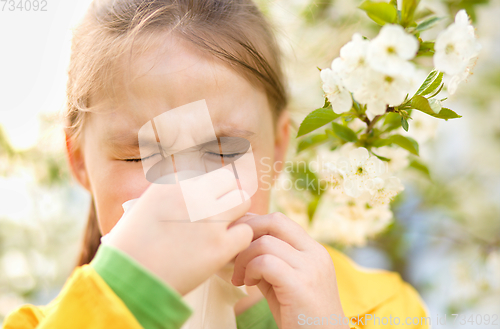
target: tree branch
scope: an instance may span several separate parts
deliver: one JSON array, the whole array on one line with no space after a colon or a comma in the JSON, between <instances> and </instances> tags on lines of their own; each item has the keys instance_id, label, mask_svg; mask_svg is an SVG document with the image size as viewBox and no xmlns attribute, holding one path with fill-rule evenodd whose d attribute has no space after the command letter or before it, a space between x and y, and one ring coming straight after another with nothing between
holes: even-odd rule
<instances>
[{"instance_id":1,"label":"tree branch","mask_svg":"<svg viewBox=\"0 0 500 329\"><path fill-rule=\"evenodd\" d=\"M376 122L385 114L384 112L384 114L375 116L371 121L365 116L363 120L367 125L367 128L365 133L368 134L373 128ZM395 108L387 106L385 113L386 111L386 113L391 112L396 112Z\"/></svg>"}]
</instances>

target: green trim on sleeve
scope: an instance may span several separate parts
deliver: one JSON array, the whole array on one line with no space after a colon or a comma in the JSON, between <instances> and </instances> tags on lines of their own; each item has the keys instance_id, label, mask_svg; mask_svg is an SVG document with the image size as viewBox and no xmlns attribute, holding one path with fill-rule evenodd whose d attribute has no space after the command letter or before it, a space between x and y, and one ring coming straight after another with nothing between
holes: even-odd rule
<instances>
[{"instance_id":1,"label":"green trim on sleeve","mask_svg":"<svg viewBox=\"0 0 500 329\"><path fill-rule=\"evenodd\" d=\"M163 282L155 275L129 256L117 248L107 245L101 245L90 264L128 308L142 326L146 329L179 329L187 320L192 315L193 311L182 299L181 295L171 287Z\"/></svg>"},{"instance_id":2,"label":"green trim on sleeve","mask_svg":"<svg viewBox=\"0 0 500 329\"><path fill-rule=\"evenodd\" d=\"M236 316L237 326L238 329L279 329L270 310L266 299L262 297L262 299L248 309L242 313Z\"/></svg>"}]
</instances>

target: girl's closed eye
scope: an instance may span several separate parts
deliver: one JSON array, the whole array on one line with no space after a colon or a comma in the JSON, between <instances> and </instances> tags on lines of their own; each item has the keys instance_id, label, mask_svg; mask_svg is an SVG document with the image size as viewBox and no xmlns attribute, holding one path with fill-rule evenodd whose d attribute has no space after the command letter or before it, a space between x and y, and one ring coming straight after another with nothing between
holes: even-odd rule
<instances>
[{"instance_id":1,"label":"girl's closed eye","mask_svg":"<svg viewBox=\"0 0 500 329\"><path fill-rule=\"evenodd\" d=\"M211 157L222 158L235 158L240 156L244 154L245 153L235 153L221 154L218 152L207 152L204 154L206 154Z\"/></svg>"},{"instance_id":2,"label":"girl's closed eye","mask_svg":"<svg viewBox=\"0 0 500 329\"><path fill-rule=\"evenodd\" d=\"M218 152L206 152L204 153L210 157L216 158L233 159L239 157L245 153L234 152L236 153L231 153L221 154ZM156 153L149 156L142 158L136 158L124 159L121 161L130 162L140 162L148 160L151 160L157 156L161 156L160 155L159 153Z\"/></svg>"},{"instance_id":3,"label":"girl's closed eye","mask_svg":"<svg viewBox=\"0 0 500 329\"><path fill-rule=\"evenodd\" d=\"M121 161L130 162L140 162L153 159L155 157L160 155L159 153L155 153L151 155L143 158L138 158L124 159Z\"/></svg>"}]
</instances>

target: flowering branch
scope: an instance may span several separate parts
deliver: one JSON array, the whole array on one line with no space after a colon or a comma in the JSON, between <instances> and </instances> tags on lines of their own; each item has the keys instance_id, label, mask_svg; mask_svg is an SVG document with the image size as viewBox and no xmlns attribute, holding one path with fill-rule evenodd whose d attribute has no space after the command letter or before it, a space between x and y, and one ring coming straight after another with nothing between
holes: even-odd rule
<instances>
[{"instance_id":1,"label":"flowering branch","mask_svg":"<svg viewBox=\"0 0 500 329\"><path fill-rule=\"evenodd\" d=\"M391 175L389 168L394 158L391 154L382 151L384 146L398 147L415 156L419 156L419 143L411 137L403 135L398 129L408 132L414 111L434 118L446 120L460 118L459 114L441 105L447 99L438 97L444 89L451 95L456 92L457 86L469 76L481 48L465 10L458 11L453 23L438 34L436 40L423 41L419 33L435 26L443 17L426 17L415 20L418 1L404 1L402 11L397 10L396 1L386 2L364 1L360 7L373 21L382 26L378 35L370 40L357 33L353 35L352 40L340 49L340 56L332 61L331 66L320 71L325 101L324 106L311 112L300 125L297 137L305 136L299 144L299 151L325 143L333 150L338 149L345 153L334 163L329 164L328 171L335 184L330 184L345 195L348 207L360 207L357 211L361 209L377 209L387 215L387 208L393 197L404 188L398 178ZM434 65L423 82L418 78L425 69L416 64L416 57L432 55ZM308 213L312 214L319 201L316 197L308 207ZM413 167L429 172L424 165L413 159ZM309 134L328 124L323 133ZM365 124L366 128L355 125L356 119ZM348 213L362 215L351 208ZM371 148L377 148L376 154Z\"/></svg>"}]
</instances>

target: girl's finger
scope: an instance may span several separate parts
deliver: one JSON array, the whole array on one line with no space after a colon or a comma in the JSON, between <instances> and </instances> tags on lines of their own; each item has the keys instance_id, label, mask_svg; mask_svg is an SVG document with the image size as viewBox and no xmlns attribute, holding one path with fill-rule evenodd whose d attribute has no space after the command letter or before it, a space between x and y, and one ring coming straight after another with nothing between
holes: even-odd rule
<instances>
[{"instance_id":1,"label":"girl's finger","mask_svg":"<svg viewBox=\"0 0 500 329\"><path fill-rule=\"evenodd\" d=\"M222 168L206 174L199 177L197 182L198 188L207 191L209 196L217 198L216 199L220 198L230 191L238 189L236 178L232 172L228 170Z\"/></svg>"},{"instance_id":2,"label":"girl's finger","mask_svg":"<svg viewBox=\"0 0 500 329\"><path fill-rule=\"evenodd\" d=\"M222 251L227 256L223 258L227 261L225 263L229 262L237 253L243 250L248 247L252 240L252 230L248 225L244 224L240 224L234 226L227 230L227 233L225 237L225 246Z\"/></svg>"},{"instance_id":3,"label":"girl's finger","mask_svg":"<svg viewBox=\"0 0 500 329\"><path fill-rule=\"evenodd\" d=\"M248 248L238 254L235 261L233 277L232 278L232 283L237 286L242 285L245 276L245 272L247 265L252 259L265 254L271 254L283 260L294 269L299 266L301 256L299 251L298 251L286 242L282 241L271 235L263 235L252 242Z\"/></svg>"},{"instance_id":4,"label":"girl's finger","mask_svg":"<svg viewBox=\"0 0 500 329\"><path fill-rule=\"evenodd\" d=\"M231 223L231 225L229 227L233 225L238 225L236 224L244 223L249 220L249 219L260 215L248 212L241 217L235 221Z\"/></svg>"},{"instance_id":5,"label":"girl's finger","mask_svg":"<svg viewBox=\"0 0 500 329\"><path fill-rule=\"evenodd\" d=\"M250 216L242 218L237 222L243 222L251 226L254 232L254 240L264 235L270 235L286 242L299 251L304 251L312 247L315 242L299 224L293 221L281 213L277 212L275 213L259 216Z\"/></svg>"},{"instance_id":6,"label":"girl's finger","mask_svg":"<svg viewBox=\"0 0 500 329\"><path fill-rule=\"evenodd\" d=\"M278 290L283 287L292 287L296 286L295 274L295 270L283 260L273 255L265 254L252 259L248 264L245 273L244 284L248 286L257 285L263 280L264 280L273 286L274 291Z\"/></svg>"},{"instance_id":7,"label":"girl's finger","mask_svg":"<svg viewBox=\"0 0 500 329\"><path fill-rule=\"evenodd\" d=\"M221 212L206 219L207 221L220 222L225 222L225 226L227 227L233 222L244 215L249 209L251 205L251 200L247 193L242 190L236 189L231 191L215 201L211 206L213 206L215 210L221 211Z\"/></svg>"}]
</instances>

